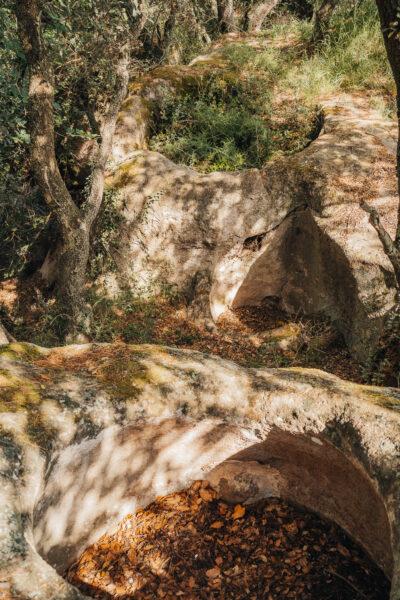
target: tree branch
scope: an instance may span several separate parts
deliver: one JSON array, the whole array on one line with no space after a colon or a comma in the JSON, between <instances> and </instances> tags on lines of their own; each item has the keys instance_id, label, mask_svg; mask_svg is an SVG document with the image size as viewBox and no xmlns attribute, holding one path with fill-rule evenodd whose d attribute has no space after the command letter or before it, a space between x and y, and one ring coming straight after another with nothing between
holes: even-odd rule
<instances>
[{"instance_id":1,"label":"tree branch","mask_svg":"<svg viewBox=\"0 0 400 600\"><path fill-rule=\"evenodd\" d=\"M360 207L369 215L369 223L373 226L379 237L385 253L389 259L394 269L398 287L400 288L400 251L398 250L394 241L381 223L378 211L364 201L360 203Z\"/></svg>"},{"instance_id":2,"label":"tree branch","mask_svg":"<svg viewBox=\"0 0 400 600\"><path fill-rule=\"evenodd\" d=\"M121 50L118 62L116 68L116 80L114 94L110 101L101 129L101 139L94 162L94 166L92 172L90 190L88 198L82 207L83 221L90 231L90 229L100 209L103 197L105 173L106 165L112 149L112 145L118 114L122 103L126 96L128 87L129 77L129 52L127 43Z\"/></svg>"},{"instance_id":3,"label":"tree branch","mask_svg":"<svg viewBox=\"0 0 400 600\"><path fill-rule=\"evenodd\" d=\"M69 230L78 217L79 211L68 191L60 172L56 157L54 135L54 117L53 106L54 96L53 75L48 60L42 37L41 22L41 14L37 0L18 0L15 5L15 12L17 19L19 35L26 57L29 69L29 88L31 151L31 159L34 175L48 205L54 211L59 222L65 230Z\"/></svg>"},{"instance_id":4,"label":"tree branch","mask_svg":"<svg viewBox=\"0 0 400 600\"><path fill-rule=\"evenodd\" d=\"M232 31L234 27L234 5L233 0L217 0L218 21L220 29L223 33Z\"/></svg>"}]
</instances>

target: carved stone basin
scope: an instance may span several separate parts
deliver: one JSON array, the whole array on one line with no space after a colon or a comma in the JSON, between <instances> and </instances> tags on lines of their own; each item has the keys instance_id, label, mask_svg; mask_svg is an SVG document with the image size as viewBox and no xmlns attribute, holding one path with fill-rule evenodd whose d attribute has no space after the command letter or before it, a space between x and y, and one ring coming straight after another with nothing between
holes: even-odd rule
<instances>
[{"instance_id":1,"label":"carved stone basin","mask_svg":"<svg viewBox=\"0 0 400 600\"><path fill-rule=\"evenodd\" d=\"M10 347L0 359L5 404L19 401L20 411L1 412L2 484L0 555L2 560L1 585L14 597L39 600L86 598L60 576L84 549L128 513L153 501L156 496L185 488L193 479L208 479L224 499L233 502L251 502L265 497L276 496L298 503L336 522L359 542L392 581L391 600L400 598L399 510L400 452L400 402L396 390L355 385L313 369L247 370L220 359L202 354L148 346L115 348L106 345L73 347L50 351L31 347Z\"/></svg>"}]
</instances>

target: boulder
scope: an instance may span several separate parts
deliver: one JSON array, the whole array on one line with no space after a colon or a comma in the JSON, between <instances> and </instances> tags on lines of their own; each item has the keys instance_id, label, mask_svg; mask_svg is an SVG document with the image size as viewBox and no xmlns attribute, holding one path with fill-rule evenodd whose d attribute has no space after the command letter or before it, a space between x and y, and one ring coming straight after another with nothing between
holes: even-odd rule
<instances>
[{"instance_id":1,"label":"boulder","mask_svg":"<svg viewBox=\"0 0 400 600\"><path fill-rule=\"evenodd\" d=\"M314 369L246 369L221 359L196 352L153 346L101 345L73 346L49 350L26 344L12 344L0 350L0 462L1 466L0 553L0 589L6 598L29 600L82 600L86 597L61 577L83 549L132 511L153 501L156 496L182 489L198 478L210 480L222 499L249 503L268 496L280 497L300 504L336 522L358 541L392 581L391 600L400 600L400 394L394 389L356 385Z\"/></svg>"},{"instance_id":2,"label":"boulder","mask_svg":"<svg viewBox=\"0 0 400 600\"><path fill-rule=\"evenodd\" d=\"M9 343L9 340L6 332L4 328L0 322L0 346L3 345L5 345Z\"/></svg>"},{"instance_id":3,"label":"boulder","mask_svg":"<svg viewBox=\"0 0 400 600\"><path fill-rule=\"evenodd\" d=\"M300 153L273 160L261 170L201 174L185 166L178 166L160 154L127 145L123 152L117 135L118 155L108 184L119 192L124 201L126 222L120 234L118 249L114 256L117 267L116 273L107 275L105 282L109 289L129 288L157 293L166 286L174 286L186 296L192 313L197 318L217 320L224 311L237 307L261 304L266 297L279 297L283 310L310 315L320 314L331 320L345 338L352 352L361 360L365 360L376 346L386 317L395 302L395 280L392 267L366 214L359 205L363 199L378 208L390 234L395 231L398 202L395 172L396 125L365 104L365 99L347 95L321 100L324 122L320 136Z\"/></svg>"},{"instance_id":4,"label":"boulder","mask_svg":"<svg viewBox=\"0 0 400 600\"><path fill-rule=\"evenodd\" d=\"M12 341L16 341L14 339L8 332L2 324L0 321L0 346L5 345L6 345Z\"/></svg>"}]
</instances>

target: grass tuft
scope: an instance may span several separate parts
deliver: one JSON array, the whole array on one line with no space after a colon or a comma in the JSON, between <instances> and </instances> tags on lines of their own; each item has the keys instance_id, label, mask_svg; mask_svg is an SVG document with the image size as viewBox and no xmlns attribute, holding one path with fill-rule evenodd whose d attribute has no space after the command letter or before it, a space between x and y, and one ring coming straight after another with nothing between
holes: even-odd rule
<instances>
[{"instance_id":1,"label":"grass tuft","mask_svg":"<svg viewBox=\"0 0 400 600\"><path fill-rule=\"evenodd\" d=\"M314 137L318 121L318 104L323 97L340 92L364 92L388 116L394 116L394 86L386 56L375 3L371 0L356 3L344 0L336 11L322 44L312 53L310 47L312 24L287 12L279 15L276 21L260 37L262 49L241 43L227 45L221 50L227 67L223 70L215 69L203 78L199 86L179 96L166 96L161 102L160 111L153 132L151 147L178 163L185 164L205 172L221 170L230 171L252 167L260 168L269 160L280 154L289 154L301 150Z\"/></svg>"}]
</instances>

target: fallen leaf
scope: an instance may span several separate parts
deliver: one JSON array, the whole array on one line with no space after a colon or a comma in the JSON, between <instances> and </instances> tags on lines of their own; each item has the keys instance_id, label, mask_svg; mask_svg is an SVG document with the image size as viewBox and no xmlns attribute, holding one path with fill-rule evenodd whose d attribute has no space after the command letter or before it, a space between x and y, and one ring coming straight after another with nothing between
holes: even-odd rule
<instances>
[{"instance_id":1,"label":"fallen leaf","mask_svg":"<svg viewBox=\"0 0 400 600\"><path fill-rule=\"evenodd\" d=\"M212 501L214 497L211 491L207 489L202 488L199 493L200 496L202 500L206 502L210 502Z\"/></svg>"},{"instance_id":2,"label":"fallen leaf","mask_svg":"<svg viewBox=\"0 0 400 600\"><path fill-rule=\"evenodd\" d=\"M236 505L232 514L232 518L236 520L237 519L243 518L246 512L246 511L245 507L239 504L237 505Z\"/></svg>"},{"instance_id":3,"label":"fallen leaf","mask_svg":"<svg viewBox=\"0 0 400 600\"><path fill-rule=\"evenodd\" d=\"M210 527L213 529L219 529L223 527L224 523L221 521L216 521L212 523Z\"/></svg>"},{"instance_id":4,"label":"fallen leaf","mask_svg":"<svg viewBox=\"0 0 400 600\"><path fill-rule=\"evenodd\" d=\"M350 557L350 553L349 550L340 544L339 545L338 543L337 548L340 553L341 554L346 557Z\"/></svg>"},{"instance_id":5,"label":"fallen leaf","mask_svg":"<svg viewBox=\"0 0 400 600\"><path fill-rule=\"evenodd\" d=\"M212 579L216 578L220 576L220 571L219 567L214 567L206 571L206 576L211 579Z\"/></svg>"}]
</instances>

